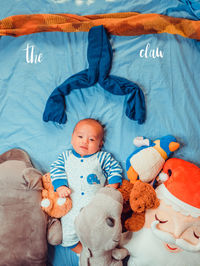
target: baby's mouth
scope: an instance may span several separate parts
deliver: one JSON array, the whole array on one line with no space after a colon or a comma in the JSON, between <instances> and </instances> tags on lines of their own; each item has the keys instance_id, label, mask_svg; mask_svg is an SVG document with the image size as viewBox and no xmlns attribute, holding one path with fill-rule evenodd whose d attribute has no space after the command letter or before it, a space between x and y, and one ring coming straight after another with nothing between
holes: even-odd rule
<instances>
[{"instance_id":1,"label":"baby's mouth","mask_svg":"<svg viewBox=\"0 0 200 266\"><path fill-rule=\"evenodd\" d=\"M81 149L87 150L88 148L85 146L80 146Z\"/></svg>"}]
</instances>

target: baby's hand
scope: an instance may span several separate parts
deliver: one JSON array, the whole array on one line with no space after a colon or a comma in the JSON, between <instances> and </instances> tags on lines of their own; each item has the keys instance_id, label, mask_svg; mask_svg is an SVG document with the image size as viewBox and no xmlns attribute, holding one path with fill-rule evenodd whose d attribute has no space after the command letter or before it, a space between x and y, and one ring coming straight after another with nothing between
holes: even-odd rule
<instances>
[{"instance_id":1,"label":"baby's hand","mask_svg":"<svg viewBox=\"0 0 200 266\"><path fill-rule=\"evenodd\" d=\"M68 187L64 186L60 186L62 187L58 187L56 190L58 193L59 197L64 198L70 195L71 193L71 191Z\"/></svg>"},{"instance_id":2,"label":"baby's hand","mask_svg":"<svg viewBox=\"0 0 200 266\"><path fill-rule=\"evenodd\" d=\"M119 187L119 183L115 183L113 184L109 184L105 186L107 187L112 187L116 189Z\"/></svg>"}]
</instances>

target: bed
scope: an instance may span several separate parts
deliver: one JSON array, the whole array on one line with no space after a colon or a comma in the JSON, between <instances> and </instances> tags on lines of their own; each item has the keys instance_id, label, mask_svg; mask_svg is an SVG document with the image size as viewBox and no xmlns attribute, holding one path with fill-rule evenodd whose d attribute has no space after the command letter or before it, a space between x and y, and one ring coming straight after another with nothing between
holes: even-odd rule
<instances>
[{"instance_id":1,"label":"bed","mask_svg":"<svg viewBox=\"0 0 200 266\"><path fill-rule=\"evenodd\" d=\"M196 0L173 0L169 1L151 0L140 1L102 0L37 0L32 2L23 0L1 1L0 24L0 118L1 125L0 132L1 143L0 154L12 148L24 149L30 156L36 168L45 173L49 171L50 164L55 160L60 152L71 147L70 139L74 126L80 119L91 117L98 119L105 125L106 131L105 143L103 149L110 151L122 166L126 178L125 164L127 158L134 148L133 139L137 136L145 136L152 139L169 134L174 135L181 144L180 150L176 152L176 156L190 161L199 165L200 151L199 137L200 133L200 107L199 103L200 95L199 83L200 63L199 59L200 51L200 3ZM65 111L68 120L61 123L49 120L45 122L43 116L48 98L56 88L70 77L88 68L88 46L90 41L88 37L91 28L102 26L107 32L113 55L111 62L110 74L122 78L131 82L141 90L144 100L142 107L143 116L142 120L128 117L126 113L129 94L114 94L104 88L97 82L86 88L82 88L70 91L65 99ZM49 265L77 265L77 257L69 250L60 246L53 247L49 245Z\"/></svg>"}]
</instances>

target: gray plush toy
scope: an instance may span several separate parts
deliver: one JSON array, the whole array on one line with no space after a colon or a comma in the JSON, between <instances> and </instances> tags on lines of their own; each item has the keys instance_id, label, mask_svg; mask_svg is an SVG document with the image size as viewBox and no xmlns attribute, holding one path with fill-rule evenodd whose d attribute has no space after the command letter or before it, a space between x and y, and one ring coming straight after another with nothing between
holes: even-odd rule
<instances>
[{"instance_id":1,"label":"gray plush toy","mask_svg":"<svg viewBox=\"0 0 200 266\"><path fill-rule=\"evenodd\" d=\"M80 256L80 266L122 266L122 259L127 256L128 252L125 248L118 248L118 245L121 239L122 235L121 216L123 205L123 199L121 193L117 190L111 187L104 187L98 192L90 203L80 211L79 215L75 218L75 226L77 234L83 246L83 249Z\"/></svg>"},{"instance_id":2,"label":"gray plush toy","mask_svg":"<svg viewBox=\"0 0 200 266\"><path fill-rule=\"evenodd\" d=\"M27 153L19 149L13 149L6 152L0 156L0 219L1 223L0 230L0 265L5 265L42 266L46 265L47 249L47 239L50 244L55 245L60 244L62 239L62 231L60 221L57 219L50 219L42 210L40 206L42 185L41 179L42 175L38 170L34 169Z\"/></svg>"}]
</instances>

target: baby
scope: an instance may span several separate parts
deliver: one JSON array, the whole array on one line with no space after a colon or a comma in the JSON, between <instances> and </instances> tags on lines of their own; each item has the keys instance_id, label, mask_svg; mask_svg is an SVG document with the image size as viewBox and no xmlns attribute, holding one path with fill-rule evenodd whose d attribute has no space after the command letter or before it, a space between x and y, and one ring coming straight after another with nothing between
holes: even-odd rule
<instances>
[{"instance_id":1,"label":"baby","mask_svg":"<svg viewBox=\"0 0 200 266\"><path fill-rule=\"evenodd\" d=\"M64 197L71 196L73 206L71 210L63 217L61 219L63 231L63 239L62 246L71 248L75 253L80 253L82 249L82 246L76 234L74 226L74 221L80 210L80 209L88 204L98 190L105 185L117 188L122 181L122 169L119 163L114 159L110 153L100 150L103 144L104 130L103 126L96 120L87 118L89 119L80 120L76 125L73 132L71 142L73 149L66 151L59 155L58 160L53 163L50 170L53 187L58 193L60 197Z\"/></svg>"}]
</instances>

